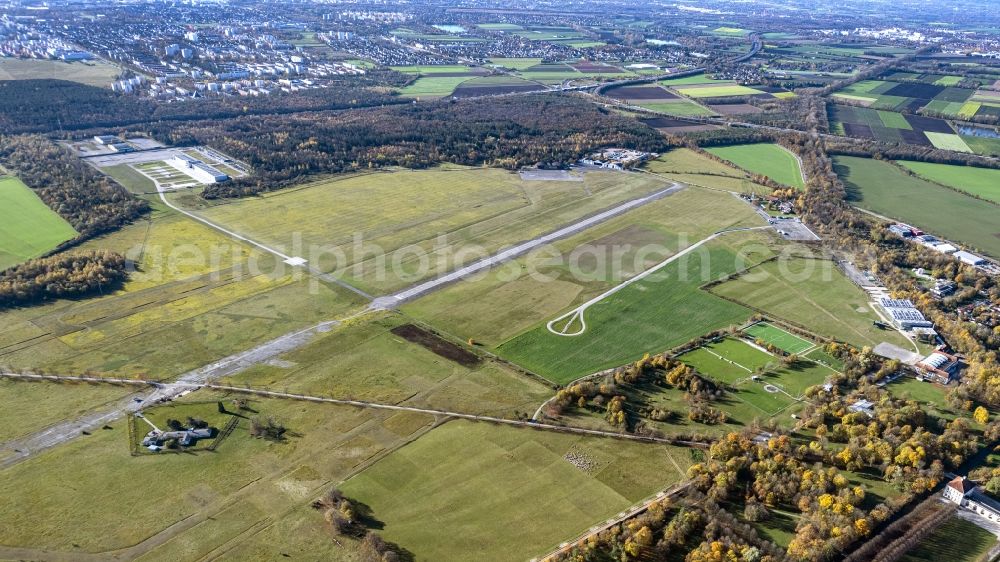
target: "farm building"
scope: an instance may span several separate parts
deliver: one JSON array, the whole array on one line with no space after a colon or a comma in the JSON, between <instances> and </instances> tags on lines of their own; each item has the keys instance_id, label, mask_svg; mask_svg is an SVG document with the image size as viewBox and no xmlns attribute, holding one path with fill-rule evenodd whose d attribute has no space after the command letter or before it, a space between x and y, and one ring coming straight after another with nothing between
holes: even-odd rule
<instances>
[{"instance_id":1,"label":"farm building","mask_svg":"<svg viewBox=\"0 0 1000 562\"><path fill-rule=\"evenodd\" d=\"M1000 522L1000 504L980 491L977 486L965 477L957 476L946 485L943 492L944 498L960 506L984 517L993 522Z\"/></svg>"},{"instance_id":2,"label":"farm building","mask_svg":"<svg viewBox=\"0 0 1000 562\"><path fill-rule=\"evenodd\" d=\"M223 173L211 166L197 159L183 154L180 154L167 161L170 165L179 170L204 183L220 183L228 180L229 176Z\"/></svg>"},{"instance_id":3,"label":"farm building","mask_svg":"<svg viewBox=\"0 0 1000 562\"><path fill-rule=\"evenodd\" d=\"M986 259L982 257L963 250L956 252L952 255L963 263L974 266L981 266L987 263Z\"/></svg>"},{"instance_id":4,"label":"farm building","mask_svg":"<svg viewBox=\"0 0 1000 562\"><path fill-rule=\"evenodd\" d=\"M864 413L870 417L874 417L875 414L874 409L874 403L866 399L862 399L855 402L849 406L849 410L853 412L860 413Z\"/></svg>"}]
</instances>

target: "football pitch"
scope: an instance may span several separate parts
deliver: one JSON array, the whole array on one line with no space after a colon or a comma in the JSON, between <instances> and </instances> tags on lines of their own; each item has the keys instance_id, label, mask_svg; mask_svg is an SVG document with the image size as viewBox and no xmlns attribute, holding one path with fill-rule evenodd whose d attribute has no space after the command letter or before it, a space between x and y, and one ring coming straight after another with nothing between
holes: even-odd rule
<instances>
[{"instance_id":1,"label":"football pitch","mask_svg":"<svg viewBox=\"0 0 1000 562\"><path fill-rule=\"evenodd\" d=\"M743 332L756 340L759 339L778 348L790 354L801 354L809 350L815 346L813 343L766 322L759 322L746 328Z\"/></svg>"}]
</instances>

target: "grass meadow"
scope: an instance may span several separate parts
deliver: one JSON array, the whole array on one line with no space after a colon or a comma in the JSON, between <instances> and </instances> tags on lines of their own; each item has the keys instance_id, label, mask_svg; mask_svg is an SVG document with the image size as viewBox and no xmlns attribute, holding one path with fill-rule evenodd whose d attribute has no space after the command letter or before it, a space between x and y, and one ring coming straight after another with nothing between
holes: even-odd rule
<instances>
[{"instance_id":1,"label":"grass meadow","mask_svg":"<svg viewBox=\"0 0 1000 562\"><path fill-rule=\"evenodd\" d=\"M747 204L727 193L691 188L631 211L572 237L556 242L551 256L524 257L507 266L445 288L403 306L403 311L463 338L471 338L487 346L494 347L553 318L663 260L671 254L719 229L758 225L763 222ZM573 274L568 265L571 261L579 264L579 274ZM639 252L647 246L660 249L647 254ZM621 263L620 270L612 266Z\"/></svg>"},{"instance_id":2,"label":"grass meadow","mask_svg":"<svg viewBox=\"0 0 1000 562\"><path fill-rule=\"evenodd\" d=\"M802 173L797 158L786 149L776 144L764 143L707 148L707 151L717 156L753 173L766 176L779 183L800 189L804 188Z\"/></svg>"},{"instance_id":3,"label":"grass meadow","mask_svg":"<svg viewBox=\"0 0 1000 562\"><path fill-rule=\"evenodd\" d=\"M690 465L688 452L679 448L583 437L454 421L437 428L416 441L391 454L341 486L346 495L369 505L374 516L385 524L381 535L408 548L418 560L458 561L473 558L483 561L524 560L540 555L651 494L686 477L683 471ZM587 464L573 464L566 457L571 454Z\"/></svg>"},{"instance_id":4,"label":"grass meadow","mask_svg":"<svg viewBox=\"0 0 1000 562\"><path fill-rule=\"evenodd\" d=\"M61 243L76 237L77 233L70 224L47 206L37 195L17 178L12 176L0 176L0 270L6 269L29 259L37 257L55 248Z\"/></svg>"},{"instance_id":5,"label":"grass meadow","mask_svg":"<svg viewBox=\"0 0 1000 562\"><path fill-rule=\"evenodd\" d=\"M321 181L255 198L210 207L200 211L206 218L261 242L297 254L314 246L327 250L317 258L305 257L324 272L347 266L344 272L347 281L372 293L388 293L454 268L457 257L469 262L522 241L572 223L588 215L667 187L666 180L652 176L609 171L586 172L582 181L523 181L518 174L502 170L445 167L428 170L378 173ZM376 247L387 253L408 249L386 259L387 268L379 268ZM368 247L354 244L356 233ZM294 246L296 239L302 242L298 249Z\"/></svg>"},{"instance_id":6,"label":"grass meadow","mask_svg":"<svg viewBox=\"0 0 1000 562\"><path fill-rule=\"evenodd\" d=\"M926 179L970 194L992 202L1000 204L1000 170L993 169L909 161L899 161L898 164Z\"/></svg>"},{"instance_id":7,"label":"grass meadow","mask_svg":"<svg viewBox=\"0 0 1000 562\"><path fill-rule=\"evenodd\" d=\"M564 383L594 372L632 361L647 353L662 352L713 330L743 324L752 314L746 307L718 298L698 287L706 281L733 273L740 240L737 234L708 243L702 251L692 252L656 273L628 286L589 308L585 314L587 329L580 336L568 337L552 333L542 324L504 343L497 349L502 356L558 383ZM759 245L750 261L758 261L770 256L770 249Z\"/></svg>"},{"instance_id":8,"label":"grass meadow","mask_svg":"<svg viewBox=\"0 0 1000 562\"><path fill-rule=\"evenodd\" d=\"M751 269L748 274L731 279L712 288L713 293L745 304L774 317L786 320L817 334L861 347L874 346L884 340L909 349L913 346L896 331L880 330L872 324L878 317L868 304L868 296L844 276L832 262L807 258L794 258L790 260L774 260Z\"/></svg>"}]
</instances>

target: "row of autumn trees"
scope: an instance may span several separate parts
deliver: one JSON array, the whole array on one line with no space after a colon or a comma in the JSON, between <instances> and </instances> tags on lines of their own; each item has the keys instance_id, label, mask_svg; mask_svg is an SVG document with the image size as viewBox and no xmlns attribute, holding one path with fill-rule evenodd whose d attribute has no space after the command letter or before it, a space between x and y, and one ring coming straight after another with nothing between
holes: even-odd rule
<instances>
[{"instance_id":1,"label":"row of autumn trees","mask_svg":"<svg viewBox=\"0 0 1000 562\"><path fill-rule=\"evenodd\" d=\"M242 196L287 186L310 174L349 172L387 166L423 168L445 163L499 167L513 170L528 166L557 167L571 163L597 148L612 146L659 152L669 147L665 139L654 130L633 119L618 115L576 96L543 94L526 96L495 98L484 104L481 100L446 101L338 112L315 112L276 116L254 116L198 122L153 124L149 129L157 139L173 144L206 144L249 163L254 169L254 176L206 187L205 198Z\"/></svg>"},{"instance_id":2,"label":"row of autumn trees","mask_svg":"<svg viewBox=\"0 0 1000 562\"><path fill-rule=\"evenodd\" d=\"M611 560L626 562L639 560L653 562L676 560L688 562L780 562L787 559L784 553L772 543L761 538L750 524L740 521L711 498L690 487L673 497L666 497L652 503L644 513L594 535L565 552L546 558L546 562L605 562Z\"/></svg>"}]
</instances>

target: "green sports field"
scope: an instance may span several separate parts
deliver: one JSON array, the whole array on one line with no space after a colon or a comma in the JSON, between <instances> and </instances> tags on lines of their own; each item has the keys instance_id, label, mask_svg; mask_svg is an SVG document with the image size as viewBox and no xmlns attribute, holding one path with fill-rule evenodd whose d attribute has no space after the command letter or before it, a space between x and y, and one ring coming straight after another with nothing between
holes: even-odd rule
<instances>
[{"instance_id":1,"label":"green sports field","mask_svg":"<svg viewBox=\"0 0 1000 562\"><path fill-rule=\"evenodd\" d=\"M707 148L708 152L754 173L766 176L779 183L801 189L805 187L797 158L787 150L779 145L767 143L752 144Z\"/></svg>"},{"instance_id":2,"label":"green sports field","mask_svg":"<svg viewBox=\"0 0 1000 562\"><path fill-rule=\"evenodd\" d=\"M77 234L73 227L41 201L36 194L15 177L9 176L0 176L0 271L29 259L37 257L56 247L61 243L74 238Z\"/></svg>"},{"instance_id":3,"label":"green sports field","mask_svg":"<svg viewBox=\"0 0 1000 562\"><path fill-rule=\"evenodd\" d=\"M700 372L710 376L720 382L728 384L734 384L751 376L756 371L770 364L778 364L777 358L737 339L728 338L707 344L695 350L681 355L680 359Z\"/></svg>"},{"instance_id":4,"label":"green sports field","mask_svg":"<svg viewBox=\"0 0 1000 562\"><path fill-rule=\"evenodd\" d=\"M922 177L937 183L995 202L1000 204L1000 170L993 169L920 162L901 161L897 163Z\"/></svg>"},{"instance_id":5,"label":"green sports field","mask_svg":"<svg viewBox=\"0 0 1000 562\"><path fill-rule=\"evenodd\" d=\"M866 158L835 156L834 169L845 183L850 201L860 207L891 218L912 224L936 235L968 245L973 249L1000 257L1000 226L997 222L997 210L996 205L906 174L891 163Z\"/></svg>"},{"instance_id":6,"label":"green sports field","mask_svg":"<svg viewBox=\"0 0 1000 562\"><path fill-rule=\"evenodd\" d=\"M745 329L744 333L755 339L759 339L784 351L791 354L800 354L815 346L813 343L766 322L759 322Z\"/></svg>"},{"instance_id":7,"label":"green sports field","mask_svg":"<svg viewBox=\"0 0 1000 562\"><path fill-rule=\"evenodd\" d=\"M374 517L385 525L378 533L410 550L417 560L456 561L473 559L484 562L529 559L540 555L657 491L686 477L678 471L690 465L688 452L678 448L567 435L454 420L434 430L414 442L394 452L340 486L345 494L369 506ZM566 459L569 454L587 461L585 470Z\"/></svg>"}]
</instances>

